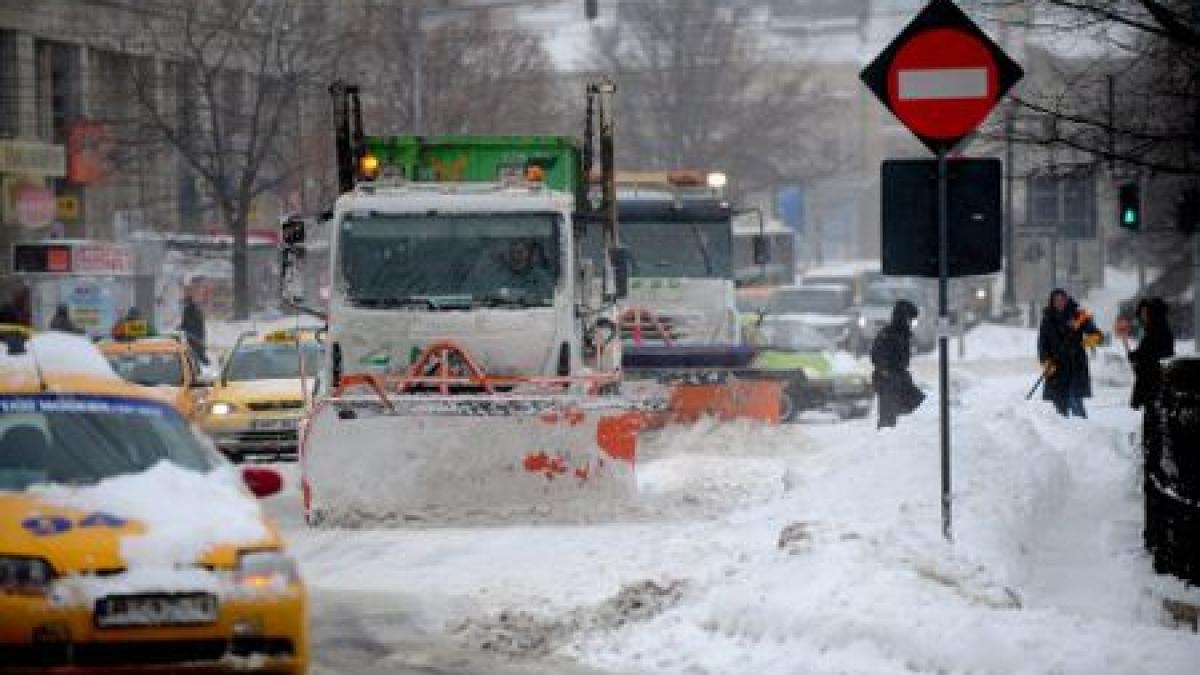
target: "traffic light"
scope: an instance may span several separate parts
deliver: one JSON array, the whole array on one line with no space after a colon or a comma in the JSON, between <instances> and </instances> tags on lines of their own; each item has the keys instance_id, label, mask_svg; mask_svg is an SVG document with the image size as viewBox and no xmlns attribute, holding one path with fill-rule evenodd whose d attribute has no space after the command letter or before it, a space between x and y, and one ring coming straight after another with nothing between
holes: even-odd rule
<instances>
[{"instance_id":1,"label":"traffic light","mask_svg":"<svg viewBox=\"0 0 1200 675\"><path fill-rule=\"evenodd\" d=\"M598 0L584 0L585 15L588 20L595 20L598 16Z\"/></svg>"},{"instance_id":2,"label":"traffic light","mask_svg":"<svg viewBox=\"0 0 1200 675\"><path fill-rule=\"evenodd\" d=\"M1119 206L1119 225L1124 228L1136 231L1141 229L1142 220L1140 198L1140 186L1135 180L1120 184L1118 198Z\"/></svg>"}]
</instances>

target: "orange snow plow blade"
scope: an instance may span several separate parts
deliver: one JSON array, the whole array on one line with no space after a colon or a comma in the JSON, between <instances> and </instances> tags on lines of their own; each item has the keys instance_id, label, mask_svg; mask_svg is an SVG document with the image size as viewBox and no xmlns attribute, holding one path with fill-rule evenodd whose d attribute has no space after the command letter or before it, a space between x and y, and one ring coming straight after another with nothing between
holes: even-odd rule
<instances>
[{"instance_id":1,"label":"orange snow plow blade","mask_svg":"<svg viewBox=\"0 0 1200 675\"><path fill-rule=\"evenodd\" d=\"M783 383L775 381L751 380L732 380L719 384L679 383L668 386L666 410L645 412L646 428L657 429L669 424L691 424L705 417L711 417L724 421L739 419L749 419L777 425L780 421L780 399Z\"/></svg>"},{"instance_id":2,"label":"orange snow plow blade","mask_svg":"<svg viewBox=\"0 0 1200 675\"><path fill-rule=\"evenodd\" d=\"M301 452L305 511L309 522L354 525L384 522L445 521L477 518L503 520L513 516L555 514L581 504L585 510L597 501L629 501L635 493L634 470L638 433L645 421L623 398L578 391L587 378L491 378L475 370L458 376L451 367L436 375L410 375L398 378L358 375L343 376L341 387L318 405L304 429ZM470 358L458 351L443 351L441 363ZM453 393L470 388L481 389L482 393Z\"/></svg>"}]
</instances>

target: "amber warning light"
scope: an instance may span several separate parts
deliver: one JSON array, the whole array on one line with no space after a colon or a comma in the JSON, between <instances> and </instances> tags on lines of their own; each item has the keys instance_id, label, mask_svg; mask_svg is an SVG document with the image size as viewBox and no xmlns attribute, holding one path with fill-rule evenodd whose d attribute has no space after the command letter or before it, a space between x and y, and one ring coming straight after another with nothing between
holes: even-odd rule
<instances>
[{"instance_id":1,"label":"amber warning light","mask_svg":"<svg viewBox=\"0 0 1200 675\"><path fill-rule=\"evenodd\" d=\"M378 177L380 170L380 161L375 155L369 154L364 154L359 161L359 174L362 179L367 180L373 180Z\"/></svg>"}]
</instances>

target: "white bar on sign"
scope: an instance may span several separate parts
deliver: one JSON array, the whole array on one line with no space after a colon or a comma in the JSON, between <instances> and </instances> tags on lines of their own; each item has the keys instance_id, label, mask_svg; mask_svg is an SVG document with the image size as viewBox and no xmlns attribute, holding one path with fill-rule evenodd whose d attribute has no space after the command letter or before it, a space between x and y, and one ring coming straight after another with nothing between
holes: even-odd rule
<instances>
[{"instance_id":1,"label":"white bar on sign","mask_svg":"<svg viewBox=\"0 0 1200 675\"><path fill-rule=\"evenodd\" d=\"M899 100L907 100L958 99L985 98L988 92L988 73L986 68L948 68L942 69L903 70L899 71Z\"/></svg>"}]
</instances>

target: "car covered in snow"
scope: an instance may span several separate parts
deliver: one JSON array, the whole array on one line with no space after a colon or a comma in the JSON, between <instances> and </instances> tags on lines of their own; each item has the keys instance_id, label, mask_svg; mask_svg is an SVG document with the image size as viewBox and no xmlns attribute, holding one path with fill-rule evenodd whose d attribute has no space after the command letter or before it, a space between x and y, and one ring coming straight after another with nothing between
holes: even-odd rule
<instances>
[{"instance_id":1,"label":"car covered in snow","mask_svg":"<svg viewBox=\"0 0 1200 675\"><path fill-rule=\"evenodd\" d=\"M251 493L264 497L282 487L278 472L257 467L238 473L172 406L118 377L98 350L84 338L49 332L31 337L24 355L0 355L0 671L107 672L149 669L168 672L246 670L299 673L307 668L306 591L276 529L266 519Z\"/></svg>"},{"instance_id":2,"label":"car covered in snow","mask_svg":"<svg viewBox=\"0 0 1200 675\"><path fill-rule=\"evenodd\" d=\"M853 288L846 284L804 284L777 288L771 294L762 314L764 321L783 321L803 324L820 334L830 349L846 349L853 338L855 315L850 312L855 296Z\"/></svg>"},{"instance_id":3,"label":"car covered in snow","mask_svg":"<svg viewBox=\"0 0 1200 675\"><path fill-rule=\"evenodd\" d=\"M298 450L298 427L305 410L306 396L305 387L311 388L320 363L321 347L314 330L277 330L261 334L252 332L242 334L223 362L218 377L198 418L199 426L213 438L219 450L232 460L238 461L249 456L295 456Z\"/></svg>"},{"instance_id":4,"label":"car covered in snow","mask_svg":"<svg viewBox=\"0 0 1200 675\"><path fill-rule=\"evenodd\" d=\"M203 376L184 338L172 336L100 341L98 346L114 370L124 379L134 384L149 388L154 395L171 404L185 417L191 419L198 413L211 382Z\"/></svg>"}]
</instances>

